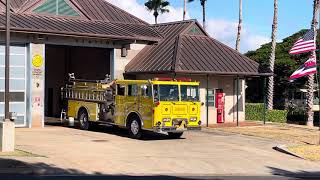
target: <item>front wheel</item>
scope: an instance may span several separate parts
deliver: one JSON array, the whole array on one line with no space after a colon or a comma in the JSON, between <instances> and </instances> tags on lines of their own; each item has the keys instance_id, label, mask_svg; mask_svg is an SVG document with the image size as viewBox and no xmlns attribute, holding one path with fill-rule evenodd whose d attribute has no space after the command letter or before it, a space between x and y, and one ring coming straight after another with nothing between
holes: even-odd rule
<instances>
[{"instance_id":1,"label":"front wheel","mask_svg":"<svg viewBox=\"0 0 320 180\"><path fill-rule=\"evenodd\" d=\"M80 129L84 130L88 130L90 125L90 124L87 112L83 111L82 110L79 114L79 119Z\"/></svg>"},{"instance_id":2,"label":"front wheel","mask_svg":"<svg viewBox=\"0 0 320 180\"><path fill-rule=\"evenodd\" d=\"M130 119L128 125L129 135L130 137L136 139L140 139L142 137L142 133L141 124L139 119L135 117L131 118Z\"/></svg>"},{"instance_id":3,"label":"front wheel","mask_svg":"<svg viewBox=\"0 0 320 180\"><path fill-rule=\"evenodd\" d=\"M175 132L168 132L169 138L173 139L177 139L181 138L181 137L183 134L183 132L177 132L179 133Z\"/></svg>"}]
</instances>

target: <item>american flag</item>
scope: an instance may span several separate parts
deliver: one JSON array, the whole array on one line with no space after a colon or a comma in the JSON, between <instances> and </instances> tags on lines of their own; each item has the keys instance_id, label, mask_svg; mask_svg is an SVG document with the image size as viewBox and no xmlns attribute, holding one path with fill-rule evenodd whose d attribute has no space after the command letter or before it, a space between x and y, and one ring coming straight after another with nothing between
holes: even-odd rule
<instances>
[{"instance_id":1,"label":"american flag","mask_svg":"<svg viewBox=\"0 0 320 180\"><path fill-rule=\"evenodd\" d=\"M312 53L312 54L306 62L301 66L290 76L289 80L291 80L299 78L307 75L316 73L317 71L317 66L315 53Z\"/></svg>"},{"instance_id":2,"label":"american flag","mask_svg":"<svg viewBox=\"0 0 320 180\"><path fill-rule=\"evenodd\" d=\"M299 54L316 50L316 45L314 39L314 32L313 28L309 30L308 30L306 34L302 37L294 44L292 48L289 52L289 54Z\"/></svg>"}]
</instances>

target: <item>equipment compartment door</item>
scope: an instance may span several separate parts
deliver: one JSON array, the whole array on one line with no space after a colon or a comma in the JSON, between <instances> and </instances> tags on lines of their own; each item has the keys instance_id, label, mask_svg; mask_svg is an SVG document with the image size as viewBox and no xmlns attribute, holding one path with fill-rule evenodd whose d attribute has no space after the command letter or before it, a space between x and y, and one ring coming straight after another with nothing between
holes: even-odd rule
<instances>
[{"instance_id":1,"label":"equipment compartment door","mask_svg":"<svg viewBox=\"0 0 320 180\"><path fill-rule=\"evenodd\" d=\"M141 94L139 104L139 111L142 117L143 124L143 128L148 129L152 129L153 124L152 117L153 104L152 93L152 89L151 85L140 85L140 90Z\"/></svg>"}]
</instances>

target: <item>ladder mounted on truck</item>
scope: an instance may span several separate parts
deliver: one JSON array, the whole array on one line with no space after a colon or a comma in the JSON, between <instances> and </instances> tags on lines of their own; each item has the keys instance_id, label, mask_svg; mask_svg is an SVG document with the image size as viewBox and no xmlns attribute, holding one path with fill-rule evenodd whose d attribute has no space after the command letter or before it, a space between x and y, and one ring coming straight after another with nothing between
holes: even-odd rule
<instances>
[{"instance_id":1,"label":"ladder mounted on truck","mask_svg":"<svg viewBox=\"0 0 320 180\"><path fill-rule=\"evenodd\" d=\"M106 78L103 80L94 80L76 79L74 73L70 73L69 76L69 81L66 85L66 86L61 88L61 95L63 99L67 99L78 100L93 102L100 102L102 103L108 101L113 100L113 96L115 89L113 86L114 82L115 81L111 80L110 75L106 75Z\"/></svg>"}]
</instances>

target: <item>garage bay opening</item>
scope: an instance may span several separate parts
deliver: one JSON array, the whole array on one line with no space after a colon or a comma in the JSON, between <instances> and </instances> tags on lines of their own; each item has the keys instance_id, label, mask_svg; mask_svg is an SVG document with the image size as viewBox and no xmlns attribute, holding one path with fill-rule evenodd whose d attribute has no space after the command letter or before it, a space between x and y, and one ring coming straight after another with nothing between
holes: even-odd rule
<instances>
[{"instance_id":1,"label":"garage bay opening","mask_svg":"<svg viewBox=\"0 0 320 180\"><path fill-rule=\"evenodd\" d=\"M46 45L45 54L46 63L45 64L45 117L60 117L62 106L61 89L67 82L69 77L68 74L73 72L77 78L82 79L94 80L97 79L104 79L106 74L110 74L110 57L111 49L103 48L80 47L72 46L66 46Z\"/></svg>"}]
</instances>

